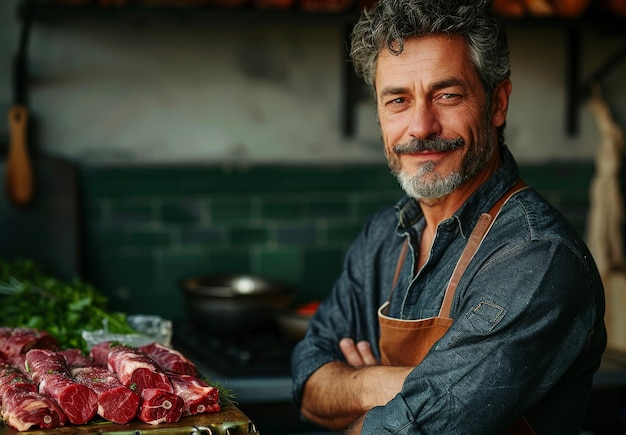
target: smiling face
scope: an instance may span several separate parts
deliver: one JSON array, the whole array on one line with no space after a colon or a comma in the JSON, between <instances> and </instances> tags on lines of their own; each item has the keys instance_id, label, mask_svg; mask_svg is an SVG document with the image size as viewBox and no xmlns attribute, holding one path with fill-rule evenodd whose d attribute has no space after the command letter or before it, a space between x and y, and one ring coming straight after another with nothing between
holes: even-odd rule
<instances>
[{"instance_id":1,"label":"smiling face","mask_svg":"<svg viewBox=\"0 0 626 435\"><path fill-rule=\"evenodd\" d=\"M406 40L402 54L395 55L384 49L380 54L377 63L375 83L378 115L389 165L408 194L418 199L443 197L457 189L463 182L475 178L481 182L487 179L499 164L496 128L505 122L511 86L508 78L498 85L490 102L485 94L478 74L470 61L466 44L462 37L435 35Z\"/></svg>"}]
</instances>

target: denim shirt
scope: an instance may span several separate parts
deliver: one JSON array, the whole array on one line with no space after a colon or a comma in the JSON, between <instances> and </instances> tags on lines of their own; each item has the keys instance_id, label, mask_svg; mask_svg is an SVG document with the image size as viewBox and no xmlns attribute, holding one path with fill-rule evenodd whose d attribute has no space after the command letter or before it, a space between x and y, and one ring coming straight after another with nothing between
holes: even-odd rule
<instances>
[{"instance_id":1,"label":"denim shirt","mask_svg":"<svg viewBox=\"0 0 626 435\"><path fill-rule=\"evenodd\" d=\"M384 406L371 409L365 417L361 434L501 434L518 416L525 415L537 434L579 434L591 390L593 374L597 371L606 344L603 286L594 262L585 244L561 214L532 189L524 189L506 203L460 281L451 308L452 326L407 378L400 393ZM299 407L304 384L310 375L325 363L345 360L337 344L342 337L369 341L376 356L380 358L377 308L389 298L399 253L406 238L410 241L411 255L407 255L390 304L390 316L403 319L421 319L437 315L452 271L480 214L488 211L519 177L517 164L505 145L501 149L503 165L449 218L438 225L429 257L421 270L417 270L416 254L425 224L418 202L406 197L393 207L382 209L367 222L347 253L342 273L314 316L304 339L295 348L292 357L293 399Z\"/></svg>"}]
</instances>

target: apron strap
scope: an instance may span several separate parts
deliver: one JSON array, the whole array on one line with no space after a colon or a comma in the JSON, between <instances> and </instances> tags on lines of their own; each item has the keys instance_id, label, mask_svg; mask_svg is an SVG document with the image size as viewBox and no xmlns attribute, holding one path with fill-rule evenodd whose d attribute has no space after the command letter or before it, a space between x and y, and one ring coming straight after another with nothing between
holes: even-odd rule
<instances>
[{"instance_id":1,"label":"apron strap","mask_svg":"<svg viewBox=\"0 0 626 435\"><path fill-rule=\"evenodd\" d=\"M454 270L448 285L440 311L439 316L445 317L449 317L452 301L459 281L466 268L481 244L482 240L491 227L500 210L509 198L519 191L529 187L520 177L516 182L493 206L488 213L483 213L471 234L468 242ZM401 249L397 263L391 290L388 301L390 301L395 289L403 265L407 254L409 242L408 237Z\"/></svg>"},{"instance_id":2,"label":"apron strap","mask_svg":"<svg viewBox=\"0 0 626 435\"><path fill-rule=\"evenodd\" d=\"M496 202L488 212L481 215L478 222L474 228L450 279L438 317L444 317L449 318L453 298L458 284L467 267L474 256L491 227L504 204L516 193L529 187L520 177L517 182Z\"/></svg>"}]
</instances>

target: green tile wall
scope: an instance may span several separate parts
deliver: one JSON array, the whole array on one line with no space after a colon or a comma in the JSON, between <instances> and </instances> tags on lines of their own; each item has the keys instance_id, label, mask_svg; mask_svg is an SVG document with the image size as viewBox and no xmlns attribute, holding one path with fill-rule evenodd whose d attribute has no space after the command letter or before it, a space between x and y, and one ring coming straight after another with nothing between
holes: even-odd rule
<instances>
[{"instance_id":1,"label":"green tile wall","mask_svg":"<svg viewBox=\"0 0 626 435\"><path fill-rule=\"evenodd\" d=\"M260 166L247 167L177 166L159 167L83 167L81 173L84 220L84 277L110 296L111 307L133 313L153 313L174 319L182 318L184 310L178 283L183 277L215 273L254 273L280 279L296 286L299 301L325 297L341 268L344 254L366 218L379 207L396 201L403 194L385 165L329 166ZM563 211L580 233L584 234L588 202L587 193L593 170L592 162L547 164L521 167L523 177Z\"/></svg>"}]
</instances>

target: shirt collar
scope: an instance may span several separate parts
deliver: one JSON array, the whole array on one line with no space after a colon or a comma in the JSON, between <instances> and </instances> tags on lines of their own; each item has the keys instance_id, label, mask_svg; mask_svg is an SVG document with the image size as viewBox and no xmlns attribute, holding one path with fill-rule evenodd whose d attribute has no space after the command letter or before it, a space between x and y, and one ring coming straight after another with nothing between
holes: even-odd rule
<instances>
[{"instance_id":1,"label":"shirt collar","mask_svg":"<svg viewBox=\"0 0 626 435\"><path fill-rule=\"evenodd\" d=\"M500 149L500 154L503 162L500 168L467 199L463 205L449 218L441 224L450 224L456 220L463 234L466 235L471 231L481 214L487 212L491 207L516 181L519 176L519 168L513 156L505 144ZM423 216L419 202L412 198L405 196L395 204L398 220L397 233L402 234L420 220Z\"/></svg>"}]
</instances>

